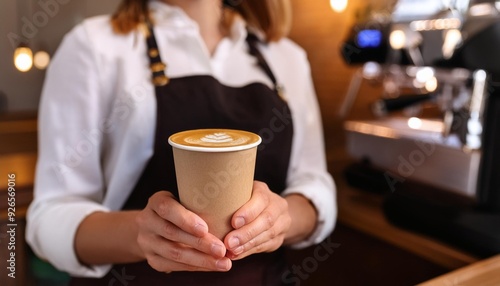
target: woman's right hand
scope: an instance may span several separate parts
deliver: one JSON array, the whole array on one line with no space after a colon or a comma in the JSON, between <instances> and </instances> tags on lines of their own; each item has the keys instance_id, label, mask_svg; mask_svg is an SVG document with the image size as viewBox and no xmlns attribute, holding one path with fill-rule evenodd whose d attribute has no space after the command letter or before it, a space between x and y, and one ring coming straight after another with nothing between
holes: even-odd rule
<instances>
[{"instance_id":1,"label":"woman's right hand","mask_svg":"<svg viewBox=\"0 0 500 286\"><path fill-rule=\"evenodd\" d=\"M181 205L170 192L162 191L151 196L146 207L137 215L136 220L138 227L138 234L137 241L151 267L160 272L185 271L228 271L232 265L230 260L226 256L226 248L222 241L208 232L208 227L205 221L198 216Z\"/></svg>"}]
</instances>

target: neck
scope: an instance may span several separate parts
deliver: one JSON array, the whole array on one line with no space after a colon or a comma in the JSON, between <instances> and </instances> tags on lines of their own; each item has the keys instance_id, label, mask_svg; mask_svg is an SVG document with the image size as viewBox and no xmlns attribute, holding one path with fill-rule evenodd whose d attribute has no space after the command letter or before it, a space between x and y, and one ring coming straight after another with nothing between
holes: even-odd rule
<instances>
[{"instance_id":1,"label":"neck","mask_svg":"<svg viewBox=\"0 0 500 286\"><path fill-rule=\"evenodd\" d=\"M210 53L212 54L220 41L226 34L221 23L222 15L223 12L221 0L161 0L170 5L176 6L184 10L187 15L196 22L198 23L201 35Z\"/></svg>"}]
</instances>

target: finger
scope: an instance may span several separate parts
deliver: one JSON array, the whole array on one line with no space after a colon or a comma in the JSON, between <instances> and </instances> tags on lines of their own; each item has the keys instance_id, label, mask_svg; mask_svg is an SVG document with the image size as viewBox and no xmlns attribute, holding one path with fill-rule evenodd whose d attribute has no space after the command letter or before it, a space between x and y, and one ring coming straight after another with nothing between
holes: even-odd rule
<instances>
[{"instance_id":1,"label":"finger","mask_svg":"<svg viewBox=\"0 0 500 286\"><path fill-rule=\"evenodd\" d=\"M203 269L203 271L228 271L231 267L231 263L228 258L215 258L190 247L177 243L166 240L160 237L156 237L153 242L156 247L154 249L154 255L148 257L148 263L155 264L154 268L160 271L180 271L184 270L195 271Z\"/></svg>"},{"instance_id":2,"label":"finger","mask_svg":"<svg viewBox=\"0 0 500 286\"><path fill-rule=\"evenodd\" d=\"M143 218L140 223L146 227L152 232L157 234L169 240L185 244L205 253L218 257L224 257L226 253L226 249L225 246L220 239L209 233L206 234L202 237L195 236L185 231L169 221L162 218L154 211L150 210L152 214L147 216L147 218Z\"/></svg>"},{"instance_id":3,"label":"finger","mask_svg":"<svg viewBox=\"0 0 500 286\"><path fill-rule=\"evenodd\" d=\"M283 243L283 238L279 237L277 237L273 239L258 238L258 242L259 241L263 242L253 247L249 248L243 252L238 254L236 254L230 251L225 255L232 260L240 260L253 254L265 252L271 252L279 248ZM266 236L266 234L262 234L262 236Z\"/></svg>"},{"instance_id":4,"label":"finger","mask_svg":"<svg viewBox=\"0 0 500 286\"><path fill-rule=\"evenodd\" d=\"M249 201L245 204L238 210L234 214L231 221L232 225L235 229L239 229L246 224L251 222L256 219L261 212L268 206L269 202L269 198L264 193L268 188L266 184L258 181L254 181L253 187L252 196Z\"/></svg>"},{"instance_id":5,"label":"finger","mask_svg":"<svg viewBox=\"0 0 500 286\"><path fill-rule=\"evenodd\" d=\"M168 240L175 241L186 245L198 250L204 253L217 257L224 257L226 253L226 248L222 241L213 235L209 233L202 237L198 237L190 234L181 229L175 225L167 221L162 220L161 224L157 226L160 231L160 235Z\"/></svg>"},{"instance_id":6,"label":"finger","mask_svg":"<svg viewBox=\"0 0 500 286\"><path fill-rule=\"evenodd\" d=\"M218 268L216 269L200 267L181 263L172 261L164 258L158 255L152 255L148 260L149 265L156 270L161 272L165 272L169 273L175 271L194 271L211 272L216 271L221 272L225 272L232 268L232 261L228 258L222 258L220 263L222 268Z\"/></svg>"},{"instance_id":7,"label":"finger","mask_svg":"<svg viewBox=\"0 0 500 286\"><path fill-rule=\"evenodd\" d=\"M266 208L257 218L250 223L244 226L239 229L233 231L228 234L225 239L225 244L229 250L234 251L244 245L254 241L262 233L267 232L273 237L279 233L275 228L275 224L280 216L281 214L281 209L277 208Z\"/></svg>"},{"instance_id":8,"label":"finger","mask_svg":"<svg viewBox=\"0 0 500 286\"><path fill-rule=\"evenodd\" d=\"M169 273L175 271L188 271L213 272L213 270L212 269L202 268L175 262L168 260L158 255L153 255L147 259L148 263L153 269L154 269L160 272L164 272Z\"/></svg>"},{"instance_id":9,"label":"finger","mask_svg":"<svg viewBox=\"0 0 500 286\"><path fill-rule=\"evenodd\" d=\"M242 242L239 246L230 248L229 250L233 255L238 256L248 252L252 253L256 253L266 251L273 251L283 243L284 236L283 235L285 231L288 227L291 219L287 216L281 216L272 227L266 228L262 231L253 237L249 239L245 242L243 242L244 239L238 239ZM270 249L262 249L262 245L266 244L267 242L275 240L277 237L279 242L276 248ZM254 224L258 223L259 218L250 225L243 227L245 228L250 227L254 227ZM245 231L244 233L249 233L246 231L242 227L241 231ZM238 237L237 232L234 236Z\"/></svg>"},{"instance_id":10,"label":"finger","mask_svg":"<svg viewBox=\"0 0 500 286\"><path fill-rule=\"evenodd\" d=\"M175 199L171 193L162 191L155 194L150 199L151 208L162 218L171 222L186 232L196 236L201 237L208 233L208 227L205 221L199 217L199 216L188 210Z\"/></svg>"}]
</instances>

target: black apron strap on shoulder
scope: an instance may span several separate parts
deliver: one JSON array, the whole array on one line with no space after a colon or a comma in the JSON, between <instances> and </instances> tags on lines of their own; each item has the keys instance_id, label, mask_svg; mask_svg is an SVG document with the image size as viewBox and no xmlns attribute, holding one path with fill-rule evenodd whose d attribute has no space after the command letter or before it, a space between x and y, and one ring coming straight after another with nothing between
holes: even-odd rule
<instances>
[{"instance_id":1,"label":"black apron strap on shoulder","mask_svg":"<svg viewBox=\"0 0 500 286\"><path fill-rule=\"evenodd\" d=\"M160 86L164 86L168 84L169 78L165 74L165 70L167 66L162 60L160 56L160 52L159 51L158 46L154 32L153 26L149 20L145 23L147 26L147 31L146 40L148 51L147 52L150 64L150 68L152 72L152 80L155 86L159 87Z\"/></svg>"},{"instance_id":2,"label":"black apron strap on shoulder","mask_svg":"<svg viewBox=\"0 0 500 286\"><path fill-rule=\"evenodd\" d=\"M146 39L149 60L152 73L153 82L155 86L164 86L168 84L169 80L165 74L165 70L167 66L161 59L152 23L148 20L146 23L148 32ZM282 89L280 85L279 85L275 76L264 57L257 46L262 41L254 34L249 31L246 39L249 49L249 53L257 59L257 63L266 74L272 82L275 90L280 97L283 98Z\"/></svg>"},{"instance_id":3,"label":"black apron strap on shoulder","mask_svg":"<svg viewBox=\"0 0 500 286\"><path fill-rule=\"evenodd\" d=\"M249 48L249 53L257 59L257 63L266 74L272 82L275 90L280 97L284 99L281 86L279 85L275 76L264 57L259 49L258 45L262 41L253 33L249 31L248 32L246 40L248 44Z\"/></svg>"}]
</instances>

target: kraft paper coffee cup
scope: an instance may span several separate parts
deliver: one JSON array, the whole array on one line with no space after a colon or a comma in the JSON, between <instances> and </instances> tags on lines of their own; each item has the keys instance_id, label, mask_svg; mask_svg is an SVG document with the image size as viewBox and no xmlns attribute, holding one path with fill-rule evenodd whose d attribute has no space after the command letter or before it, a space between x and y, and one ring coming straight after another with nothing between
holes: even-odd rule
<instances>
[{"instance_id":1,"label":"kraft paper coffee cup","mask_svg":"<svg viewBox=\"0 0 500 286\"><path fill-rule=\"evenodd\" d=\"M168 140L173 149L174 161L180 201L186 208L197 214L207 222L210 232L221 240L232 230L231 219L234 213L250 199L252 193L257 147L262 141L258 135L246 131L223 129L200 129L186 131L174 134Z\"/></svg>"}]
</instances>

